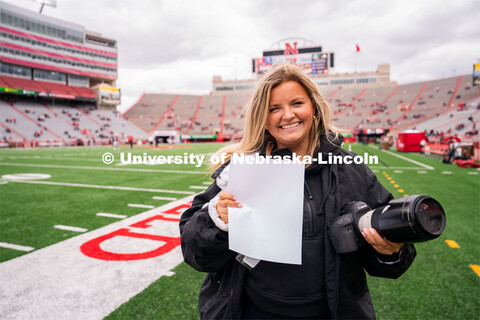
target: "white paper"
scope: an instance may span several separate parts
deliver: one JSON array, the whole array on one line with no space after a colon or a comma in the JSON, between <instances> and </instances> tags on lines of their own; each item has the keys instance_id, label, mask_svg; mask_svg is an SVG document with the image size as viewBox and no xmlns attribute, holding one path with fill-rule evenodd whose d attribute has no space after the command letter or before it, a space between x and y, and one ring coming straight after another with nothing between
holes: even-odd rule
<instances>
[{"instance_id":1,"label":"white paper","mask_svg":"<svg viewBox=\"0 0 480 320\"><path fill-rule=\"evenodd\" d=\"M227 191L235 196L244 208L237 208L229 207L229 248L234 251L250 257L268 261L301 265L302 246L303 208L304 184L304 164L241 164L231 162L230 168Z\"/></svg>"}]
</instances>

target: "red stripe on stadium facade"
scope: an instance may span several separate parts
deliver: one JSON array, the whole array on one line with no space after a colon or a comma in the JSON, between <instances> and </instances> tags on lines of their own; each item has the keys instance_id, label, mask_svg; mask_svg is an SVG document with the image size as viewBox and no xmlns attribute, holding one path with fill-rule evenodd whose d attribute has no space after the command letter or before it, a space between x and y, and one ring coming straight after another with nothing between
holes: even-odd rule
<instances>
[{"instance_id":1,"label":"red stripe on stadium facade","mask_svg":"<svg viewBox=\"0 0 480 320\"><path fill-rule=\"evenodd\" d=\"M18 45L0 41L0 46L18 50L25 52L29 52L39 54L45 56L58 58L63 59L68 61L72 61L79 62L91 65L108 67L110 68L117 69L117 64L111 64L78 58L70 56L58 54L46 51L35 49L30 48Z\"/></svg>"},{"instance_id":2,"label":"red stripe on stadium facade","mask_svg":"<svg viewBox=\"0 0 480 320\"><path fill-rule=\"evenodd\" d=\"M20 36L26 38L49 43L69 48L92 53L100 54L113 57L117 57L117 53L106 51L98 50L82 46L72 44L60 41L58 41L27 33L7 28L0 26L0 31L2 31L14 35Z\"/></svg>"},{"instance_id":3,"label":"red stripe on stadium facade","mask_svg":"<svg viewBox=\"0 0 480 320\"><path fill-rule=\"evenodd\" d=\"M66 73L79 75L98 78L105 79L110 79L115 80L116 76L111 75L94 73L86 72L68 68L62 68L44 64L29 62L21 60L9 58L8 57L0 56L0 60L3 62L13 64L29 67L54 71L57 71Z\"/></svg>"}]
</instances>

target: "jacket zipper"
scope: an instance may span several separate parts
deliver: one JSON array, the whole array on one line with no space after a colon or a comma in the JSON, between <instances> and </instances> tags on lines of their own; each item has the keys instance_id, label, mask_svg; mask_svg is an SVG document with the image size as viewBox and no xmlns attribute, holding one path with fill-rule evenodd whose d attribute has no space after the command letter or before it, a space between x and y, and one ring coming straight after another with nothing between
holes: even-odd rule
<instances>
[{"instance_id":1,"label":"jacket zipper","mask_svg":"<svg viewBox=\"0 0 480 320\"><path fill-rule=\"evenodd\" d=\"M338 306L339 294L340 262L340 257L337 253L336 256L336 262L335 266L336 272L336 277L335 284L336 288L335 297L335 301L334 318L338 320ZM338 200L338 193L337 195L338 190L337 189L339 184L338 177L333 171L330 172L331 177L330 175L331 182L335 177L334 201L335 199L334 206L334 211L335 213L339 204L337 200Z\"/></svg>"},{"instance_id":2,"label":"jacket zipper","mask_svg":"<svg viewBox=\"0 0 480 320\"><path fill-rule=\"evenodd\" d=\"M313 197L311 193L307 183L305 181L305 184L308 196L306 198L307 210L309 218L309 236L313 236L315 232L315 227L314 216L313 211L311 206L310 201L313 200Z\"/></svg>"}]
</instances>

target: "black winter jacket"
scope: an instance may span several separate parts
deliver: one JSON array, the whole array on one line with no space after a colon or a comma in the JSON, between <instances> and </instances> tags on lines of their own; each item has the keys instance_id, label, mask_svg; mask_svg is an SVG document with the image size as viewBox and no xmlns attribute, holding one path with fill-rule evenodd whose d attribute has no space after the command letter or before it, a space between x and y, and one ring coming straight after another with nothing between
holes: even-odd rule
<instances>
[{"instance_id":1,"label":"black winter jacket","mask_svg":"<svg viewBox=\"0 0 480 320\"><path fill-rule=\"evenodd\" d=\"M180 223L181 246L185 261L197 270L208 273L200 291L199 300L199 310L202 319L237 319L241 317L242 307L242 295L247 269L235 260L237 253L228 250L228 233L219 229L210 218L206 204L222 190L214 183L194 198L191 208L183 212ZM366 245L356 252L340 255L335 252L328 236L325 236L324 264L326 295L331 317L335 319L374 319L375 315L366 280L364 269L372 276L391 278L397 278L405 272L412 263L416 254L414 246L409 244L404 245L399 254L392 257L381 256L370 245ZM340 215L341 208L347 203L353 201L364 201L371 209L387 204L393 197L379 182L371 170L365 164L333 165L312 164L305 171L305 181L310 192L314 195L321 191L309 182L313 179L322 179L323 186L322 204L320 209L325 215L325 235L327 225L331 220ZM339 147L343 139L340 135L340 139L330 143L323 136L319 152L324 153L323 160L329 155L356 155ZM274 154L288 154L290 150L276 150ZM213 173L212 178L217 179L223 167Z\"/></svg>"}]
</instances>

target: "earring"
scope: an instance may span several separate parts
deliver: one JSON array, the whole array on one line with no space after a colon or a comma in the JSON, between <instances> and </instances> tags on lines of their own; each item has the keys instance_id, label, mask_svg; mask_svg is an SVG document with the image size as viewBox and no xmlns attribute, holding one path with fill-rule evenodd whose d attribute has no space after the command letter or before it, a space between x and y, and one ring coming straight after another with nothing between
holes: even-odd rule
<instances>
[{"instance_id":1,"label":"earring","mask_svg":"<svg viewBox=\"0 0 480 320\"><path fill-rule=\"evenodd\" d=\"M313 121L315 121L316 120L316 116L314 114L313 116Z\"/></svg>"}]
</instances>

